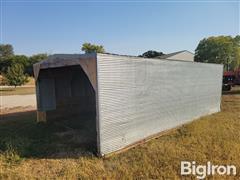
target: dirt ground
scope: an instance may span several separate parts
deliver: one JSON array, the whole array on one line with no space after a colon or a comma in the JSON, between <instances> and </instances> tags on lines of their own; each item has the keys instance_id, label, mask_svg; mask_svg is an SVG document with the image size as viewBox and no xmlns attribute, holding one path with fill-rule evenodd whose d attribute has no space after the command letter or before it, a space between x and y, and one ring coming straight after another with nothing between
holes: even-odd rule
<instances>
[{"instance_id":1,"label":"dirt ground","mask_svg":"<svg viewBox=\"0 0 240 180\"><path fill-rule=\"evenodd\" d=\"M36 108L36 98L35 94L30 94L32 95L16 95L4 96L0 96L0 114L2 114L14 112L18 112L31 110L35 110Z\"/></svg>"}]
</instances>

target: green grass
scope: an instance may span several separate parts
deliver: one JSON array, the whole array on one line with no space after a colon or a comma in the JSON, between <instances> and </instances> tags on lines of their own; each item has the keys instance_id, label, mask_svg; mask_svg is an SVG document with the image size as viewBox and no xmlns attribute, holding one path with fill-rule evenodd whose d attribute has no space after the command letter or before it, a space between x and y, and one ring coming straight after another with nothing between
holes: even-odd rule
<instances>
[{"instance_id":1,"label":"green grass","mask_svg":"<svg viewBox=\"0 0 240 180\"><path fill-rule=\"evenodd\" d=\"M17 87L15 88L1 88L0 91L0 96L15 95L24 95L31 94L35 94L35 87Z\"/></svg>"},{"instance_id":2,"label":"green grass","mask_svg":"<svg viewBox=\"0 0 240 180\"><path fill-rule=\"evenodd\" d=\"M134 178L139 179L180 179L180 161L185 160L194 161L205 164L208 160L215 164L234 164L237 168L237 175L234 179L240 179L240 93L230 93L222 96L222 112L216 114L201 118L159 137L121 153L103 159L97 157L87 149L82 148L74 139L74 134L66 133L70 130L59 124L37 124L35 121L35 112L24 113L3 117L0 121L0 179L43 179L41 178L50 179L54 178L69 179L84 179L88 178L95 179L130 179ZM214 176L215 179L226 179L227 177Z\"/></svg>"}]
</instances>

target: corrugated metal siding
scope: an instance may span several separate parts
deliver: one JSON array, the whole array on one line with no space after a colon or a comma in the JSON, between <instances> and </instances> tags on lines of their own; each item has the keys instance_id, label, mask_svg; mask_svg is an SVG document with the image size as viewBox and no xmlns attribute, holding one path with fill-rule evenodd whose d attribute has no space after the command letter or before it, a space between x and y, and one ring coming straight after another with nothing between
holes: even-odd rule
<instances>
[{"instance_id":1,"label":"corrugated metal siding","mask_svg":"<svg viewBox=\"0 0 240 180\"><path fill-rule=\"evenodd\" d=\"M220 111L221 90L222 76L222 65L207 64L199 63L175 61L145 59L132 57L98 54L97 60L98 76L99 117L100 143L101 154L106 154L120 149L128 145L154 134L182 124L199 117L205 115Z\"/></svg>"},{"instance_id":2,"label":"corrugated metal siding","mask_svg":"<svg viewBox=\"0 0 240 180\"><path fill-rule=\"evenodd\" d=\"M37 98L41 100L38 102L39 106L38 109L41 111L53 110L56 109L56 105L55 90L55 83L53 78L43 78L45 79L38 80L38 90L37 92L39 93L38 96L40 95L41 98Z\"/></svg>"}]
</instances>

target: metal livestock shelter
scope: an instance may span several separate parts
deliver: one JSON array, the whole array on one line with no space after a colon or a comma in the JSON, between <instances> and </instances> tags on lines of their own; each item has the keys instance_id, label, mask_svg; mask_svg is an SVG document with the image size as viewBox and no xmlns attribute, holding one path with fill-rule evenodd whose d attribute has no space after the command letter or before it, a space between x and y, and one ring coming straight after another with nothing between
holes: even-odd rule
<instances>
[{"instance_id":1,"label":"metal livestock shelter","mask_svg":"<svg viewBox=\"0 0 240 180\"><path fill-rule=\"evenodd\" d=\"M84 55L74 54L66 54L52 55L46 60L34 65L34 71L36 83L37 104L38 114L38 121L46 121L75 118L75 120L86 124L83 126L94 131L96 136L94 136L98 154L102 156L119 150L134 144L153 135L178 126L205 115L215 113L220 111L221 94L222 85L223 65L161 59L148 59L140 57L93 53ZM89 117L93 117L89 119L83 117Z\"/></svg>"}]
</instances>

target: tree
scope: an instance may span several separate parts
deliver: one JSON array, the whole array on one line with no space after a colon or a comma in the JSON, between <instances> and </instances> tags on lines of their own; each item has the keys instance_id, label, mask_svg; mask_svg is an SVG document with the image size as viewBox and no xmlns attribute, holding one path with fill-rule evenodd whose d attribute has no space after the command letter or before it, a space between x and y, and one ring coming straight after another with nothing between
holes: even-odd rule
<instances>
[{"instance_id":1,"label":"tree","mask_svg":"<svg viewBox=\"0 0 240 180\"><path fill-rule=\"evenodd\" d=\"M99 53L104 53L105 51L103 46L101 45L97 45L89 43L84 43L82 46L81 50L85 52L86 53L94 53L92 52Z\"/></svg>"},{"instance_id":2,"label":"tree","mask_svg":"<svg viewBox=\"0 0 240 180\"><path fill-rule=\"evenodd\" d=\"M11 62L10 58L0 58L0 74L5 73L6 73L8 67L11 66Z\"/></svg>"},{"instance_id":3,"label":"tree","mask_svg":"<svg viewBox=\"0 0 240 180\"><path fill-rule=\"evenodd\" d=\"M11 61L10 63L9 58L11 58L14 54L12 45L8 44L0 44L0 73L6 72L7 68L11 65Z\"/></svg>"},{"instance_id":4,"label":"tree","mask_svg":"<svg viewBox=\"0 0 240 180\"><path fill-rule=\"evenodd\" d=\"M33 55L29 58L29 62L31 62L33 64L41 61L47 59L48 55L45 53L41 53Z\"/></svg>"},{"instance_id":5,"label":"tree","mask_svg":"<svg viewBox=\"0 0 240 180\"><path fill-rule=\"evenodd\" d=\"M28 81L28 79L27 75L24 74L24 68L22 64L13 64L12 66L8 67L7 73L5 75L6 80L7 78L8 85L14 86L17 87L15 86L20 86L24 84Z\"/></svg>"},{"instance_id":6,"label":"tree","mask_svg":"<svg viewBox=\"0 0 240 180\"><path fill-rule=\"evenodd\" d=\"M240 68L240 35L237 35L234 39L234 53L233 55L235 60L233 61L233 65L234 69Z\"/></svg>"},{"instance_id":7,"label":"tree","mask_svg":"<svg viewBox=\"0 0 240 180\"><path fill-rule=\"evenodd\" d=\"M163 52L159 52L151 50L150 50L146 52L139 56L139 57L152 58L153 58L164 55L164 53Z\"/></svg>"},{"instance_id":8,"label":"tree","mask_svg":"<svg viewBox=\"0 0 240 180\"><path fill-rule=\"evenodd\" d=\"M199 43L195 51L195 54L194 61L198 62L215 63L224 64L224 69L227 70L232 70L238 67L240 63L240 54L239 35L234 38L230 36L219 36L217 37L213 37L205 38L199 42Z\"/></svg>"},{"instance_id":9,"label":"tree","mask_svg":"<svg viewBox=\"0 0 240 180\"><path fill-rule=\"evenodd\" d=\"M25 74L26 70L26 69L29 63L29 58L27 56L23 55L14 55L12 56L8 58L7 57L8 65L9 66L5 67L4 71L3 69L3 74L6 73L7 73L8 67L10 67L15 64L21 64L23 68Z\"/></svg>"},{"instance_id":10,"label":"tree","mask_svg":"<svg viewBox=\"0 0 240 180\"><path fill-rule=\"evenodd\" d=\"M240 46L240 35L237 35L234 39L234 44L235 42L237 46Z\"/></svg>"},{"instance_id":11,"label":"tree","mask_svg":"<svg viewBox=\"0 0 240 180\"><path fill-rule=\"evenodd\" d=\"M28 64L25 69L25 71L28 75L33 76L33 64L37 63L43 60L47 59L48 55L44 53L42 53L40 54L32 55L32 56L28 58Z\"/></svg>"},{"instance_id":12,"label":"tree","mask_svg":"<svg viewBox=\"0 0 240 180\"><path fill-rule=\"evenodd\" d=\"M8 67L10 67L14 64L20 64L23 66L24 72L31 76L33 76L33 64L45 59L49 56L48 55L43 53L41 54L37 54L29 57L24 55L14 55L14 53L12 45L8 44L1 44L0 47L0 74L6 74L8 70Z\"/></svg>"},{"instance_id":13,"label":"tree","mask_svg":"<svg viewBox=\"0 0 240 180\"><path fill-rule=\"evenodd\" d=\"M24 69L28 66L29 62L29 58L27 56L23 55L15 55L10 58L8 59L10 60L12 64L21 64L22 65Z\"/></svg>"},{"instance_id":14,"label":"tree","mask_svg":"<svg viewBox=\"0 0 240 180\"><path fill-rule=\"evenodd\" d=\"M30 58L24 55L14 55L10 57L8 57L5 61L5 67L1 69L3 70L1 71L3 74L7 72L8 68L9 67L13 64L21 64L23 66L24 70L24 72L30 75L32 75L31 73L32 69L32 65L37 61L35 58L31 58L30 56Z\"/></svg>"},{"instance_id":15,"label":"tree","mask_svg":"<svg viewBox=\"0 0 240 180\"><path fill-rule=\"evenodd\" d=\"M12 45L8 44L0 44L0 57L2 58L6 58L11 56L14 55L13 49Z\"/></svg>"}]
</instances>

